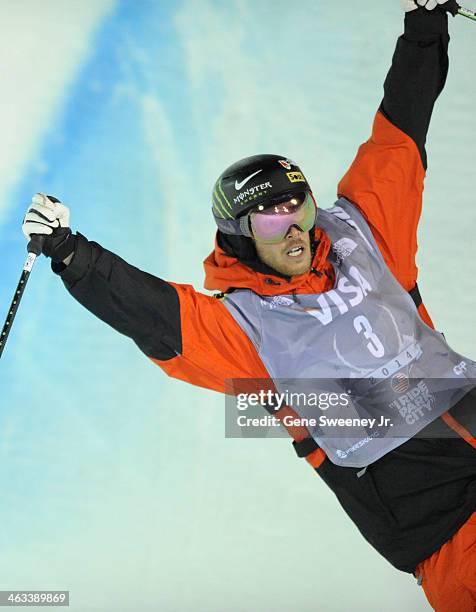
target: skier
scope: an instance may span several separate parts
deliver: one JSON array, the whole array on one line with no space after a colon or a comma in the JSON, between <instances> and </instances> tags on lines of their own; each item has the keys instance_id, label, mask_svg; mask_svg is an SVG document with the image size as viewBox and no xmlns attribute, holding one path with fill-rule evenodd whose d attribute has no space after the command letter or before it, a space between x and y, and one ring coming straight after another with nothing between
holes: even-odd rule
<instances>
[{"instance_id":1,"label":"skier","mask_svg":"<svg viewBox=\"0 0 476 612\"><path fill-rule=\"evenodd\" d=\"M69 229L69 209L55 198L36 193L23 222L24 235L45 234L43 251L73 297L99 318L132 339L145 354L169 375L199 386L225 392L225 379L289 379L302 377L347 380L357 373L362 380L374 382L410 371L425 381L426 398L437 397L428 409L412 410L412 404L394 404L406 428L403 435L362 438L361 443L343 449L340 438L321 437L303 427L288 427L296 450L328 484L361 533L395 568L415 575L435 610L449 612L476 611L476 392L463 383L476 376L476 362L452 351L436 331L419 295L415 262L417 230L427 161L425 143L433 106L445 83L448 69L448 3L441 0L402 0L405 16L405 33L399 38L370 139L361 146L352 165L338 185L338 200L331 210L318 210L310 187L301 169L285 156L257 155L237 162L222 172L213 189L212 209L218 228L214 252L205 260L205 288L220 291L219 298L197 292L190 286L167 282L135 268L111 252ZM444 380L457 381L452 401L445 396ZM300 412L292 405L275 412L277 418Z\"/></svg>"}]
</instances>

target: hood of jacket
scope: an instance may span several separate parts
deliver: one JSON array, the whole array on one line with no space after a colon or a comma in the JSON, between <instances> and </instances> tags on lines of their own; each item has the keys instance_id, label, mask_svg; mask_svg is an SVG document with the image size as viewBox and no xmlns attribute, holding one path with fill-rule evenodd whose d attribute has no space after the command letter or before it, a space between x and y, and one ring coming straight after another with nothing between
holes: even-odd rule
<instances>
[{"instance_id":1,"label":"hood of jacket","mask_svg":"<svg viewBox=\"0 0 476 612\"><path fill-rule=\"evenodd\" d=\"M205 278L204 285L206 289L226 293L233 289L247 288L260 295L272 296L281 294L300 293L320 293L328 290L333 286L335 277L332 264L327 259L330 249L331 243L329 238L321 228L317 227L314 230L314 253L311 270L303 275L288 277L284 276L260 263L255 266L250 262L244 263L243 260L226 252L220 245L220 235L218 231L215 241L215 250L204 260Z\"/></svg>"}]
</instances>

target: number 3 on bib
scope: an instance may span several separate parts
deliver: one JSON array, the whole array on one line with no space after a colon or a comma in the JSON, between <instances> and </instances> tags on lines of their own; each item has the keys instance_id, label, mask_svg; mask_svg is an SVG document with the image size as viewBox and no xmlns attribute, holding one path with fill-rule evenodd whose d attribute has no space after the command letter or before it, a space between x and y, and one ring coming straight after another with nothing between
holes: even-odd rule
<instances>
[{"instance_id":1,"label":"number 3 on bib","mask_svg":"<svg viewBox=\"0 0 476 612\"><path fill-rule=\"evenodd\" d=\"M359 334L363 332L364 338L368 340L366 345L369 351L374 357L379 358L383 357L385 353L384 347L377 335L373 332L371 324L366 317L360 315L355 317L353 322L355 330Z\"/></svg>"}]
</instances>

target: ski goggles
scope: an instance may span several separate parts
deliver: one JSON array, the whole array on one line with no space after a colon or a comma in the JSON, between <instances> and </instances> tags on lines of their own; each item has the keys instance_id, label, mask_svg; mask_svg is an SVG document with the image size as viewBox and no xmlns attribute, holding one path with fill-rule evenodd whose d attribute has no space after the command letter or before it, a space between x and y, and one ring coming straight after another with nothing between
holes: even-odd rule
<instances>
[{"instance_id":1,"label":"ski goggles","mask_svg":"<svg viewBox=\"0 0 476 612\"><path fill-rule=\"evenodd\" d=\"M265 207L261 205L254 211L249 214L250 227L253 235L256 241L266 244L276 244L282 241L286 236L290 227L295 226L303 232L309 231L314 226L317 215L317 208L314 199L310 192L295 195L284 201L278 202Z\"/></svg>"}]
</instances>

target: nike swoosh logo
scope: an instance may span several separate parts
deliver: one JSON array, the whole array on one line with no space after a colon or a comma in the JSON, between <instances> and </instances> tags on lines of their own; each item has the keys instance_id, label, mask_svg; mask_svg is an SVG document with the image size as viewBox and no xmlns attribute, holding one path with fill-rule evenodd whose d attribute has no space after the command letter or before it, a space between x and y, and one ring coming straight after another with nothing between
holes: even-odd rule
<instances>
[{"instance_id":1,"label":"nike swoosh logo","mask_svg":"<svg viewBox=\"0 0 476 612\"><path fill-rule=\"evenodd\" d=\"M259 173L262 172L262 169L261 169L257 171L245 178L243 181L239 182L235 180L235 188L237 191L241 190L241 189L248 181Z\"/></svg>"}]
</instances>

